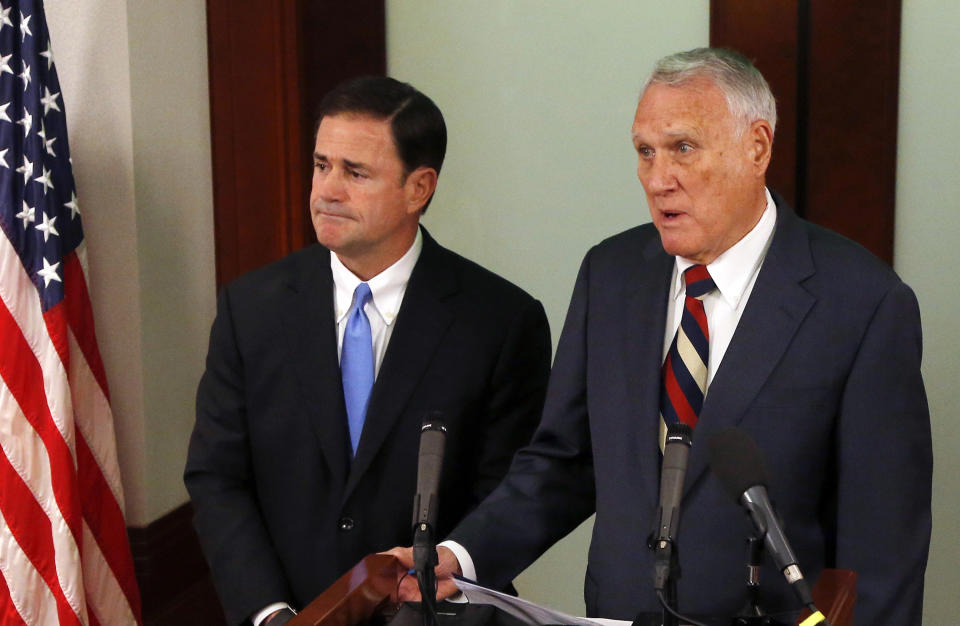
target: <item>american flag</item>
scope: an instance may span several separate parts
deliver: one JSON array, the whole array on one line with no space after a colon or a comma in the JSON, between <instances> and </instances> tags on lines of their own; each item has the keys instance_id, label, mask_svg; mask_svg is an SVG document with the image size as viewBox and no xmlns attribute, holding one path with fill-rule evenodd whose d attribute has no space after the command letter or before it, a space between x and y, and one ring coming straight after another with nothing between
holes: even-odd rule
<instances>
[{"instance_id":1,"label":"american flag","mask_svg":"<svg viewBox=\"0 0 960 626\"><path fill-rule=\"evenodd\" d=\"M0 0L0 230L0 488L0 624L66 624L105 625L141 623L140 604L123 514L123 498L104 368L98 351L86 281L85 248L68 147L64 108L42 5L40 0Z\"/></svg>"}]
</instances>

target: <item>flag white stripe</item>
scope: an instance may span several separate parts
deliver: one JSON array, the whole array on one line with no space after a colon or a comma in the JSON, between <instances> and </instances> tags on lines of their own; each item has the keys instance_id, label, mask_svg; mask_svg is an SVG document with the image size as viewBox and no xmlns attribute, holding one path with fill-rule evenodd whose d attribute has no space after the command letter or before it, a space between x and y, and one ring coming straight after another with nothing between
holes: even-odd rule
<instances>
[{"instance_id":1,"label":"flag white stripe","mask_svg":"<svg viewBox=\"0 0 960 626\"><path fill-rule=\"evenodd\" d=\"M125 508L117 454L116 442L113 427L113 418L108 401L91 370L73 332L69 330L70 366L69 378L76 428L87 444L122 513Z\"/></svg>"},{"instance_id":2,"label":"flag white stripe","mask_svg":"<svg viewBox=\"0 0 960 626\"><path fill-rule=\"evenodd\" d=\"M28 277L10 240L0 235L0 279L0 298L12 315L35 357L40 364L44 375L44 388L48 406L57 429L70 450L74 469L76 469L76 454L72 423L72 408L70 404L66 373L48 332L34 284Z\"/></svg>"},{"instance_id":3,"label":"flag white stripe","mask_svg":"<svg viewBox=\"0 0 960 626\"><path fill-rule=\"evenodd\" d=\"M6 580L12 602L17 611L27 624L38 626L59 626L56 601L46 583L24 553L14 537L4 518L0 514L0 571Z\"/></svg>"},{"instance_id":4,"label":"flag white stripe","mask_svg":"<svg viewBox=\"0 0 960 626\"><path fill-rule=\"evenodd\" d=\"M45 399L58 430L68 445L74 472L77 468L74 428L83 436L106 483L122 513L124 505L111 412L106 396L93 374L72 331L67 331L70 360L70 381L48 332L34 284L29 280L7 237L0 237L0 274L5 278L0 283L0 298L11 313L43 371ZM34 444L34 460L28 466L6 454L51 521L57 574L64 595L84 624L88 623L86 613L94 605L101 624L135 624L136 620L114 574L84 522L84 555L82 563L72 534L54 498L48 453L42 441L26 419L9 390L3 385L4 392L17 411ZM8 584L11 588L22 584L24 580L13 577ZM87 542L95 547L93 556L87 554ZM94 576L94 581L86 581L86 576ZM110 542L116 538L102 538ZM5 409L0 415L9 415Z\"/></svg>"},{"instance_id":5,"label":"flag white stripe","mask_svg":"<svg viewBox=\"0 0 960 626\"><path fill-rule=\"evenodd\" d=\"M88 602L88 608L101 625L128 625L135 624L136 620L123 591L108 565L89 527L84 522L83 531L83 545L84 549L83 570Z\"/></svg>"},{"instance_id":6,"label":"flag white stripe","mask_svg":"<svg viewBox=\"0 0 960 626\"><path fill-rule=\"evenodd\" d=\"M4 381L0 378L0 414L3 418L0 422L0 448L50 521L54 551L55 569L65 598L77 614L83 616L85 611L82 574L77 565L80 559L80 553L68 526L55 500L48 454L41 438L27 420L15 398ZM25 585L23 578L7 577L12 596L14 587ZM28 559L25 563L32 573L36 571Z\"/></svg>"}]
</instances>

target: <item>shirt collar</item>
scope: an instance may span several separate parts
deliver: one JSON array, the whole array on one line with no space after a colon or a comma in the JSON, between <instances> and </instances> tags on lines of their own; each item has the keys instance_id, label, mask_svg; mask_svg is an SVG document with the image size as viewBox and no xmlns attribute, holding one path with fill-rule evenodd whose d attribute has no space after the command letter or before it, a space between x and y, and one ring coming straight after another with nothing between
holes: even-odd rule
<instances>
[{"instance_id":1,"label":"shirt collar","mask_svg":"<svg viewBox=\"0 0 960 626\"><path fill-rule=\"evenodd\" d=\"M390 327L397 317L408 282L422 250L423 237L419 227L414 241L406 253L393 264L366 282L370 288L374 308L385 324ZM341 323L350 310L355 289L362 281L346 267L335 253L331 253L330 258L331 269L335 286L335 309L337 324Z\"/></svg>"},{"instance_id":2,"label":"shirt collar","mask_svg":"<svg viewBox=\"0 0 960 626\"><path fill-rule=\"evenodd\" d=\"M768 189L765 189L766 207L757 224L746 235L706 267L714 281L721 296L733 309L738 306L748 284L762 262L771 241L776 223L776 205ZM676 256L674 278L671 290L671 298L676 298L684 290L682 277L685 270L696 263L692 261Z\"/></svg>"}]
</instances>

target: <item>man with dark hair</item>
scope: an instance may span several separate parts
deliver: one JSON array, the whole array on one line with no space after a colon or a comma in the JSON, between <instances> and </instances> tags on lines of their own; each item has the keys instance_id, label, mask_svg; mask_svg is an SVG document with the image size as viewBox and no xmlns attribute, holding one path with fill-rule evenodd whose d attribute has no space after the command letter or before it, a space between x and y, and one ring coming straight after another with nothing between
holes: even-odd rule
<instances>
[{"instance_id":1,"label":"man with dark hair","mask_svg":"<svg viewBox=\"0 0 960 626\"><path fill-rule=\"evenodd\" d=\"M420 425L431 411L443 412L447 433L438 533L446 533L501 480L516 449L528 441L542 409L550 358L549 329L541 304L514 285L438 245L418 222L434 192L446 147L446 129L437 105L411 86L388 78L361 78L338 86L322 101L317 128L310 210L319 243L237 279L220 293L204 375L198 390L196 425L190 442L185 479L195 510L195 524L229 623L281 624L366 555L410 540Z\"/></svg>"},{"instance_id":2,"label":"man with dark hair","mask_svg":"<svg viewBox=\"0 0 960 626\"><path fill-rule=\"evenodd\" d=\"M678 597L684 613L731 617L747 604L746 538L752 531L748 519L708 470L708 441L720 430L737 426L755 440L769 468L768 489L804 573L813 581L825 567L858 572L855 624L872 626L920 624L931 521L932 448L929 417L920 369L921 337L918 305L912 290L887 266L856 244L800 218L764 185L776 119L775 101L762 75L741 55L724 50L698 49L662 58L643 90L631 131L652 222L613 236L592 248L583 261L557 351L542 420L531 444L519 452L501 486L451 533L448 549L440 548L439 578L457 570L491 587L503 585L595 511L584 591L588 615L624 619L660 609L653 587L653 555L646 540L656 525L664 425L681 421L694 431L684 484L678 537L680 572ZM758 588L759 605L772 612L794 609L799 604L784 576L767 559ZM453 590L452 581L444 580L441 596ZM393 551L409 564L409 549Z\"/></svg>"},{"instance_id":3,"label":"man with dark hair","mask_svg":"<svg viewBox=\"0 0 960 626\"><path fill-rule=\"evenodd\" d=\"M320 105L317 115L315 134L325 117L341 115L363 115L379 120L389 121L392 138L403 166L403 177L407 176L420 166L431 168L439 175L444 158L447 140L445 123L439 108L426 96L408 84L391 79L374 79L362 78L341 84L326 95ZM425 212L430 199L420 212Z\"/></svg>"}]
</instances>

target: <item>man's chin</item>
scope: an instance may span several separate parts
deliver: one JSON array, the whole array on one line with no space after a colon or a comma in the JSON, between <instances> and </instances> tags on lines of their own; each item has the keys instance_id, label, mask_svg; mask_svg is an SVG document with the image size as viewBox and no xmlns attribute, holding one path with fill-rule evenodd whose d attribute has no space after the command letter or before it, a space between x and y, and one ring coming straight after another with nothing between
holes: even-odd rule
<instances>
[{"instance_id":1,"label":"man's chin","mask_svg":"<svg viewBox=\"0 0 960 626\"><path fill-rule=\"evenodd\" d=\"M686 240L679 240L675 237L665 236L661 230L661 241L663 248L667 254L697 262L703 251Z\"/></svg>"},{"instance_id":2,"label":"man's chin","mask_svg":"<svg viewBox=\"0 0 960 626\"><path fill-rule=\"evenodd\" d=\"M318 243L333 251L337 251L343 248L348 242L348 238L342 227L338 227L328 222L321 221L320 223L314 223L314 228Z\"/></svg>"}]
</instances>

